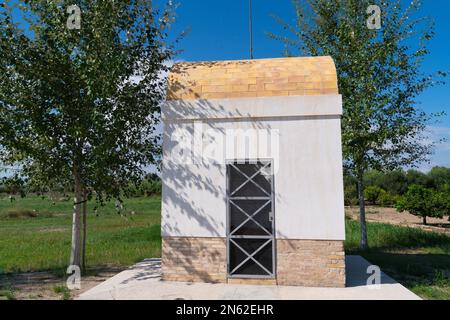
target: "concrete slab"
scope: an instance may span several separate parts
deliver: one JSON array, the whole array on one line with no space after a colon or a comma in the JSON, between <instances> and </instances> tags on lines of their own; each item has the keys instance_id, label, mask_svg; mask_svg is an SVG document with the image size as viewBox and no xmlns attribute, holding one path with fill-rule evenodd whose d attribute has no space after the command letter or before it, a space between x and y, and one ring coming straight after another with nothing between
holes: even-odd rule
<instances>
[{"instance_id":1,"label":"concrete slab","mask_svg":"<svg viewBox=\"0 0 450 320\"><path fill-rule=\"evenodd\" d=\"M113 299L124 300L156 300L167 299L196 300L200 299L207 300L282 300L286 299L303 300L421 300L418 296L385 274L381 272L381 284L377 286L366 286L366 280L369 275L366 273L367 267L371 265L368 261L359 256L346 256L347 270L347 288L327 288L280 286L243 285L196 283L162 281L160 275L161 268L160 259L147 259L133 266L80 295L77 299L87 300L104 299L109 300Z\"/></svg>"}]
</instances>

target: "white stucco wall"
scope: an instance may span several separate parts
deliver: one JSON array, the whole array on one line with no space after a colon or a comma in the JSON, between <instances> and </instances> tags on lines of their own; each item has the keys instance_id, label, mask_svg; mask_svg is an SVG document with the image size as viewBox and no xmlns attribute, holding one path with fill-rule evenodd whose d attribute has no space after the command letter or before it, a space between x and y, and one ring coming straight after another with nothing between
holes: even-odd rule
<instances>
[{"instance_id":1,"label":"white stucco wall","mask_svg":"<svg viewBox=\"0 0 450 320\"><path fill-rule=\"evenodd\" d=\"M226 159L271 158L274 164L275 218L276 237L280 238L301 239L343 240L345 236L344 217L341 135L340 126L341 96L331 96L260 98L236 99L204 102L199 101L187 103L190 111L178 112L182 107L179 102L166 105L163 116L165 121L163 149L162 232L164 236L226 237ZM219 146L221 141L235 141L236 154L218 152L210 145ZM248 155L243 153L245 140L230 139L237 129L241 129L240 134L247 134L251 147ZM270 150L258 147L265 138L271 143ZM208 154L221 161L203 161ZM193 147L183 148L183 137ZM216 141L212 144L206 143L212 138Z\"/></svg>"}]
</instances>

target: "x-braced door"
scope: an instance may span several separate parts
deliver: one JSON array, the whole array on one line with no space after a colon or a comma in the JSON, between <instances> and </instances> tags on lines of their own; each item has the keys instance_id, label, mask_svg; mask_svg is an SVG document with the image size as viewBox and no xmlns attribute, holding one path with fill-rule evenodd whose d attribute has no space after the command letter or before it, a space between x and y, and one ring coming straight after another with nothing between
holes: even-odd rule
<instances>
[{"instance_id":1,"label":"x-braced door","mask_svg":"<svg viewBox=\"0 0 450 320\"><path fill-rule=\"evenodd\" d=\"M272 161L256 160L254 161L231 161L227 163L227 209L228 213L227 228L227 239L228 277L267 278L273 278L275 274L275 254L273 184Z\"/></svg>"}]
</instances>

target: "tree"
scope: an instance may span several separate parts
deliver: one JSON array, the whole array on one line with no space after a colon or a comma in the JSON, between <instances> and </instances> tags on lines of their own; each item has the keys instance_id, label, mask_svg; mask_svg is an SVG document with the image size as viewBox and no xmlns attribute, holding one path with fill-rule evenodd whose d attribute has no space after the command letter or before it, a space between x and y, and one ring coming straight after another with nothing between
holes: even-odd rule
<instances>
[{"instance_id":1,"label":"tree","mask_svg":"<svg viewBox=\"0 0 450 320\"><path fill-rule=\"evenodd\" d=\"M26 180L22 179L17 173L12 176L8 177L3 177L0 181L1 183L4 187L5 192L9 194L10 195L15 195L20 194L21 198L25 196L25 190Z\"/></svg>"},{"instance_id":2,"label":"tree","mask_svg":"<svg viewBox=\"0 0 450 320\"><path fill-rule=\"evenodd\" d=\"M422 217L424 226L427 224L426 217L432 217L443 218L444 215L450 214L450 210L449 193L439 192L429 189L428 189L418 185L413 185L409 187L407 192L402 199L398 201L396 207L399 212L407 211L414 215Z\"/></svg>"},{"instance_id":3,"label":"tree","mask_svg":"<svg viewBox=\"0 0 450 320\"><path fill-rule=\"evenodd\" d=\"M425 18L413 18L420 6L419 0L413 0L407 8L403 9L400 1L360 0L295 0L296 24L292 26L276 17L283 27L294 34L294 38L269 34L272 38L280 40L292 49L301 54L317 56L326 55L333 57L338 72L339 90L343 97L343 116L342 121L344 165L358 180L358 191L361 232L361 249L368 248L365 216L364 187L363 176L368 169L389 170L406 166L413 166L426 159L432 150L432 144L427 144L423 138L424 129L432 116L420 110L416 104L417 96L431 86L442 83L441 76L447 76L443 71L430 75L421 73L421 65L425 56L429 53L426 46L433 35L433 28ZM381 23L379 30L373 22L372 16L376 22L376 9L371 5L377 5L381 10Z\"/></svg>"},{"instance_id":4,"label":"tree","mask_svg":"<svg viewBox=\"0 0 450 320\"><path fill-rule=\"evenodd\" d=\"M365 189L365 200L366 200L370 203L374 204L378 204L379 198L382 193L386 191L377 186L367 186Z\"/></svg>"},{"instance_id":5,"label":"tree","mask_svg":"<svg viewBox=\"0 0 450 320\"><path fill-rule=\"evenodd\" d=\"M450 185L450 168L442 167L433 167L427 175L433 188L440 190L444 189L446 185Z\"/></svg>"},{"instance_id":6,"label":"tree","mask_svg":"<svg viewBox=\"0 0 450 320\"><path fill-rule=\"evenodd\" d=\"M400 195L395 195L383 190L380 195L378 201L379 205L383 207L387 207L394 206L401 197Z\"/></svg>"},{"instance_id":7,"label":"tree","mask_svg":"<svg viewBox=\"0 0 450 320\"><path fill-rule=\"evenodd\" d=\"M356 179L352 175L345 172L344 173L344 201L345 205L350 206L356 205L357 203L357 189L356 187L357 183Z\"/></svg>"},{"instance_id":8,"label":"tree","mask_svg":"<svg viewBox=\"0 0 450 320\"><path fill-rule=\"evenodd\" d=\"M363 182L365 186L376 186L381 188L384 176L384 173L377 170L368 170L364 175Z\"/></svg>"},{"instance_id":9,"label":"tree","mask_svg":"<svg viewBox=\"0 0 450 320\"><path fill-rule=\"evenodd\" d=\"M406 176L408 186L409 186L413 184L420 185L425 187L429 187L430 185L430 180L426 174L417 170L411 169L407 171Z\"/></svg>"},{"instance_id":10,"label":"tree","mask_svg":"<svg viewBox=\"0 0 450 320\"><path fill-rule=\"evenodd\" d=\"M363 179L363 185L367 188L373 186L383 189L393 195L405 194L408 186L408 181L405 172L401 170L385 171L384 172L377 170L372 170L365 171Z\"/></svg>"},{"instance_id":11,"label":"tree","mask_svg":"<svg viewBox=\"0 0 450 320\"><path fill-rule=\"evenodd\" d=\"M407 191L408 187L408 182L407 178L405 174L402 170L394 170L392 171L388 171L384 173L381 182L380 187L386 190L387 190L392 194L397 195L401 195L405 193Z\"/></svg>"},{"instance_id":12,"label":"tree","mask_svg":"<svg viewBox=\"0 0 450 320\"><path fill-rule=\"evenodd\" d=\"M162 75L168 71L168 63L173 53L172 46L167 43L167 30L173 20L171 3L159 10L150 1L140 0L97 1L93 0L63 1L28 0L24 1L4 1L0 5L0 156L4 163L20 162L25 176L32 176L44 184L51 180L63 184L69 182L73 185L74 201L71 254L70 265L81 266L81 242L82 204L86 202L88 197L94 197L101 203L112 198L120 199L125 194L128 182L139 181L144 174L144 166L155 162L159 155L159 135L154 132L159 120L160 104L165 94L165 80ZM19 13L25 22L17 23ZM19 3L13 15L13 5ZM29 24L29 30L22 29Z\"/></svg>"}]
</instances>

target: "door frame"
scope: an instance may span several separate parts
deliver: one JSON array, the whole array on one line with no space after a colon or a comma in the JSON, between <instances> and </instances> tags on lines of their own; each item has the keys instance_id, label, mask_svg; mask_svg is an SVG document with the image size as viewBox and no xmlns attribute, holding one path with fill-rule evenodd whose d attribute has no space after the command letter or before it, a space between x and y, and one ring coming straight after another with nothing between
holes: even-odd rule
<instances>
[{"instance_id":1,"label":"door frame","mask_svg":"<svg viewBox=\"0 0 450 320\"><path fill-rule=\"evenodd\" d=\"M257 158L255 159L228 159L225 161L226 179L226 240L227 278L239 278L262 279L276 279L276 235L275 212L275 200L274 181L275 177L272 158ZM230 256L229 252L230 248L230 213L231 215L230 206L230 174L229 165L236 164L256 163L259 162L266 164L266 163L270 163L271 177L271 193L270 198L271 204L272 228L272 233L271 238L266 238L272 240L272 273L269 275L246 275L230 274ZM251 236L247 237L251 239Z\"/></svg>"}]
</instances>

